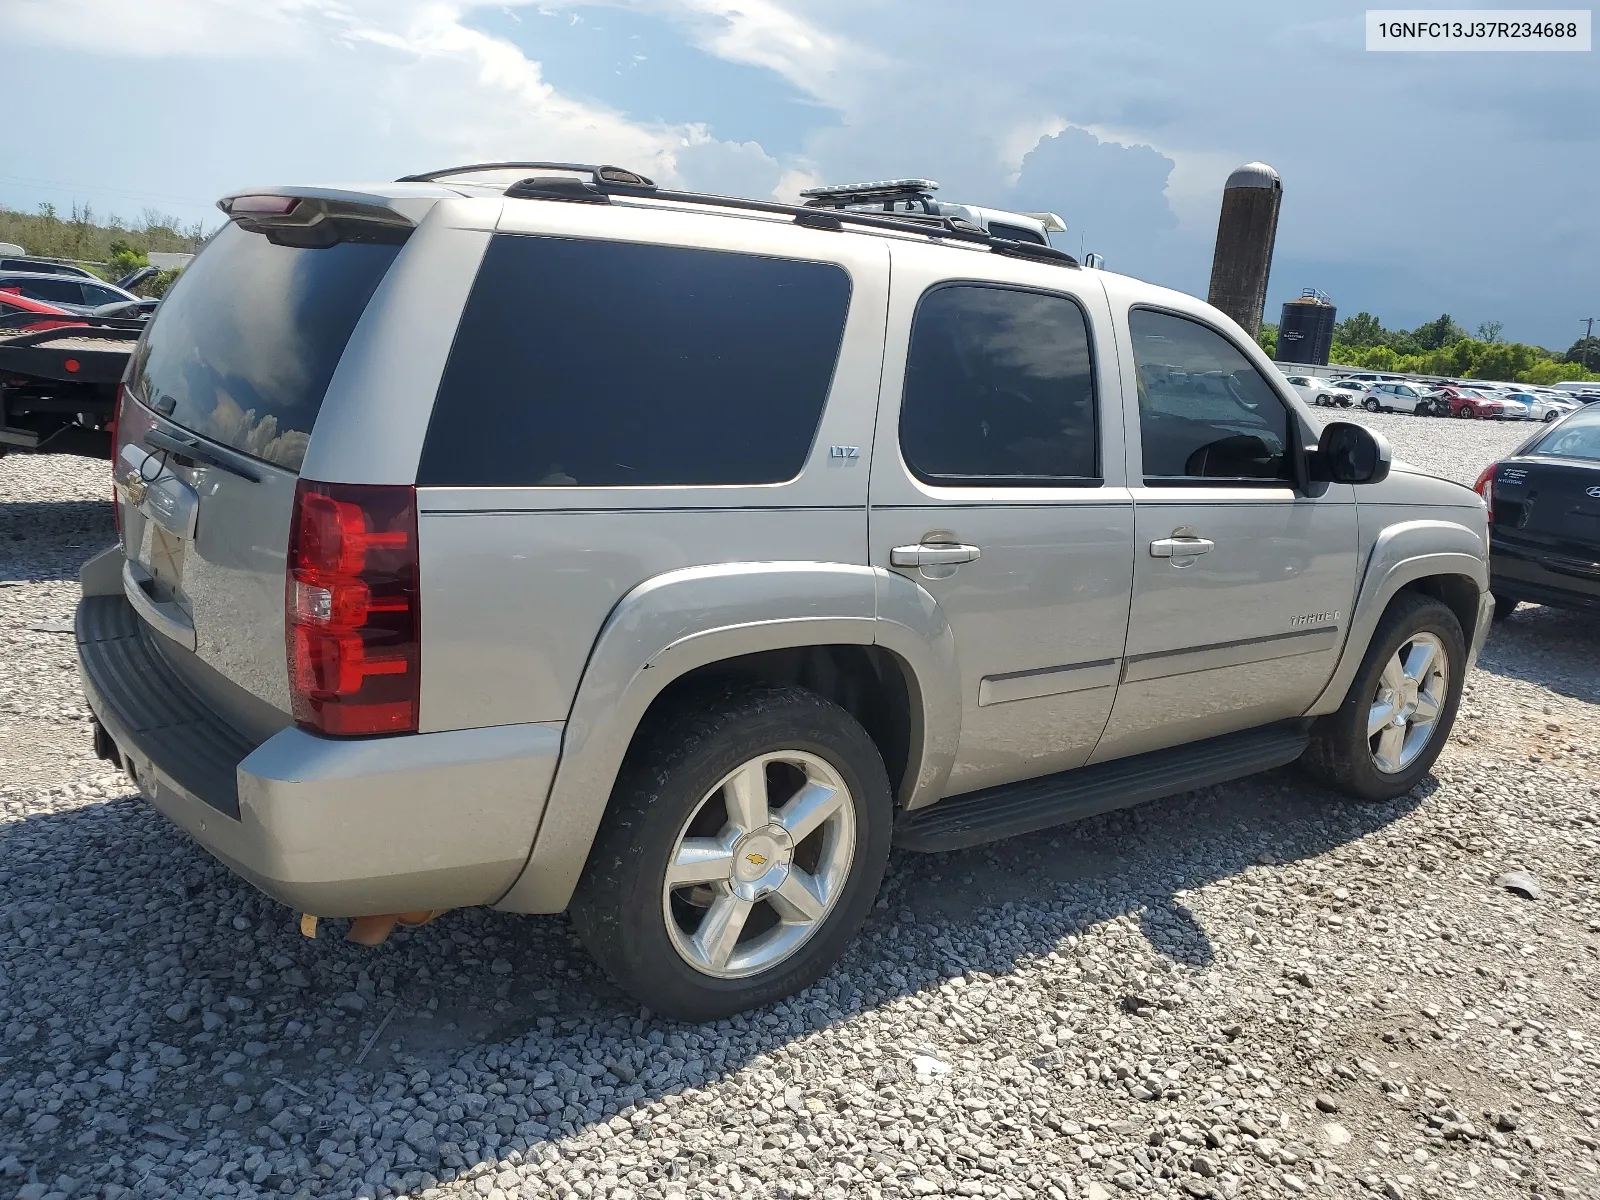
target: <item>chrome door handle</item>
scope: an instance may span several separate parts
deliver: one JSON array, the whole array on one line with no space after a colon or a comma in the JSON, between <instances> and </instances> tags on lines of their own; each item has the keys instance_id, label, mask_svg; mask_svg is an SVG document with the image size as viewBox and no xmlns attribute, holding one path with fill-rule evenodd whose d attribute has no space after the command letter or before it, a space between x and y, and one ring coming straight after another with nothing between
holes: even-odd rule
<instances>
[{"instance_id":1,"label":"chrome door handle","mask_svg":"<svg viewBox=\"0 0 1600 1200\"><path fill-rule=\"evenodd\" d=\"M980 556L980 549L973 545L920 543L913 545L896 547L891 550L891 564L895 566L914 567L967 563L978 560Z\"/></svg>"},{"instance_id":2,"label":"chrome door handle","mask_svg":"<svg viewBox=\"0 0 1600 1200\"><path fill-rule=\"evenodd\" d=\"M1151 556L1160 558L1191 557L1210 552L1214 547L1214 542L1206 539L1194 537L1176 537L1153 540L1149 547Z\"/></svg>"}]
</instances>

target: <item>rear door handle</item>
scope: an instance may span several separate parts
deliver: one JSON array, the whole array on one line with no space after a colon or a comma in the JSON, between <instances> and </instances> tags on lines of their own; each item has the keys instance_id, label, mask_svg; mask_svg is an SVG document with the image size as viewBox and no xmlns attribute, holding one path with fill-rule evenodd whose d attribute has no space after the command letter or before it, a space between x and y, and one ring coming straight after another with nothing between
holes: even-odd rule
<instances>
[{"instance_id":1,"label":"rear door handle","mask_svg":"<svg viewBox=\"0 0 1600 1200\"><path fill-rule=\"evenodd\" d=\"M939 544L922 543L913 545L896 547L891 550L891 564L895 566L912 567L968 563L980 559L980 550L977 546L961 544Z\"/></svg>"},{"instance_id":2,"label":"rear door handle","mask_svg":"<svg viewBox=\"0 0 1600 1200\"><path fill-rule=\"evenodd\" d=\"M1206 539L1194 537L1176 537L1153 540L1150 544L1150 556L1160 558L1191 557L1210 552L1214 547L1214 542Z\"/></svg>"}]
</instances>

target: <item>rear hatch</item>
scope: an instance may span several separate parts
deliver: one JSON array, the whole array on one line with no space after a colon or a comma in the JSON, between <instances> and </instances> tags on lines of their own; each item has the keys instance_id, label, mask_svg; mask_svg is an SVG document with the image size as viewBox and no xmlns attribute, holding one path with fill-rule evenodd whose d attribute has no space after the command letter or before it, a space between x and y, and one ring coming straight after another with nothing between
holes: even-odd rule
<instances>
[{"instance_id":1,"label":"rear hatch","mask_svg":"<svg viewBox=\"0 0 1600 1200\"><path fill-rule=\"evenodd\" d=\"M166 636L157 642L182 675L240 726L265 735L288 723L291 704L285 650L285 566L296 483L325 392L358 322L412 227L391 214L342 212L320 201L302 201L293 223L234 217L186 270L162 303L134 354L119 423L116 471L128 599L146 622Z\"/></svg>"}]
</instances>

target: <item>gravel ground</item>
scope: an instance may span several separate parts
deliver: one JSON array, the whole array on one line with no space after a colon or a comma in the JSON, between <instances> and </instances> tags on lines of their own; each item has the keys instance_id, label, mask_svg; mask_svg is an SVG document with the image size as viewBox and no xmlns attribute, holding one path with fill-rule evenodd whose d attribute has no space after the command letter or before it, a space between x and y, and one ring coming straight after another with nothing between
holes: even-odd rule
<instances>
[{"instance_id":1,"label":"gravel ground","mask_svg":"<svg viewBox=\"0 0 1600 1200\"><path fill-rule=\"evenodd\" d=\"M1585 618L1529 606L1493 634L1434 779L1397 804L1349 806L1284 770L975 852L893 858L882 902L853 950L820 985L766 1012L698 1029L653 1019L609 985L575 944L565 920L460 911L372 950L298 935L293 917L212 863L92 757L68 632L77 563L111 539L105 464L61 458L0 459L0 1195L69 1196L789 1197L994 1196L1600 1196L1600 739L1594 732L1600 634ZM1467 481L1526 428L1365 415L1411 461ZM1538 876L1538 900L1496 885L1513 868Z\"/></svg>"}]
</instances>

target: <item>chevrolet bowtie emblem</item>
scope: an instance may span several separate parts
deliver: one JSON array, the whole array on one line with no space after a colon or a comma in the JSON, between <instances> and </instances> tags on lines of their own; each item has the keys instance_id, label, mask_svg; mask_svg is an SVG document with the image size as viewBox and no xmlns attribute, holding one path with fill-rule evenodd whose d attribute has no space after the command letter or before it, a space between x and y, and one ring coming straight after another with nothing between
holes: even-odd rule
<instances>
[{"instance_id":1,"label":"chevrolet bowtie emblem","mask_svg":"<svg viewBox=\"0 0 1600 1200\"><path fill-rule=\"evenodd\" d=\"M122 480L123 486L130 503L137 506L142 503L148 492L148 484L137 469L132 469L125 474Z\"/></svg>"},{"instance_id":2,"label":"chevrolet bowtie emblem","mask_svg":"<svg viewBox=\"0 0 1600 1200\"><path fill-rule=\"evenodd\" d=\"M757 867L765 865L768 860L766 856L753 852L746 855L746 858L748 862Z\"/></svg>"}]
</instances>

